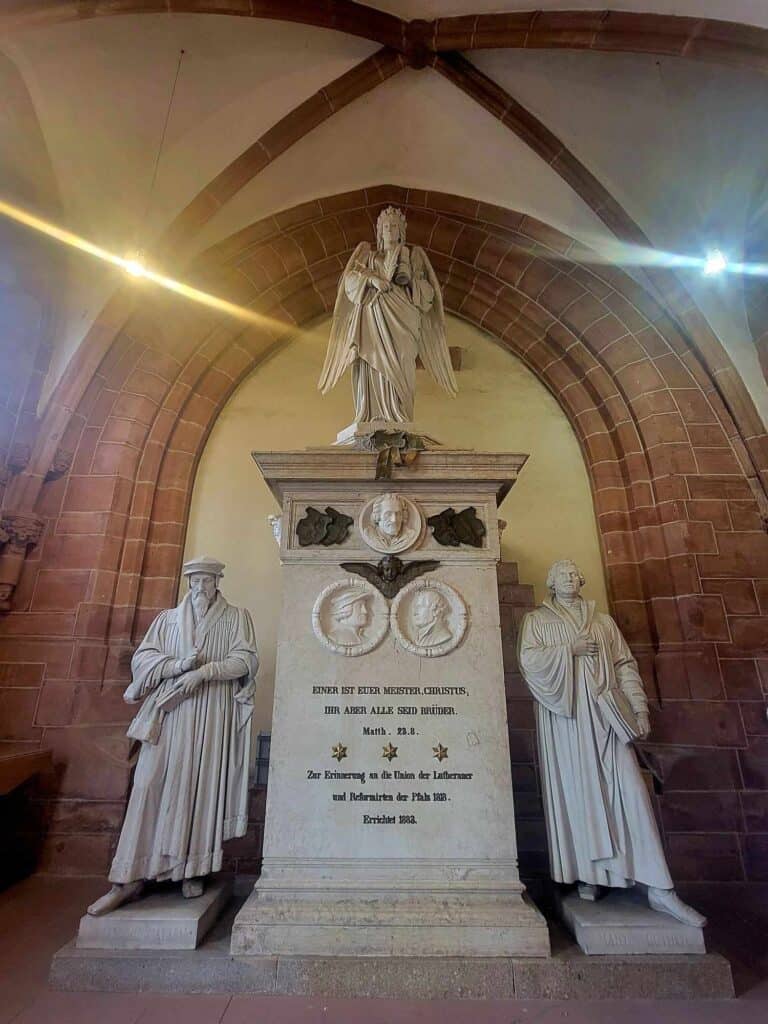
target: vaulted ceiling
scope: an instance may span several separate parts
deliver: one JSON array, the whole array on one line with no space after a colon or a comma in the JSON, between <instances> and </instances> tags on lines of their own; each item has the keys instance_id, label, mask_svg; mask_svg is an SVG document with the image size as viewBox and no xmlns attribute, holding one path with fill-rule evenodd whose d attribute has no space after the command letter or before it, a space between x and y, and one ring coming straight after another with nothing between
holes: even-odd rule
<instances>
[{"instance_id":1,"label":"vaulted ceiling","mask_svg":"<svg viewBox=\"0 0 768 1024\"><path fill-rule=\"evenodd\" d=\"M632 250L615 248L617 240L698 257L713 244L734 258L765 252L768 146L768 6L761 0L615 0L599 12L586 0L537 0L538 13L521 0L379 0L374 4L293 0L9 0L0 12L0 199L25 207L116 253L147 248L172 273L182 277L191 257L258 219L319 196L385 183L460 195L531 214L617 260L631 259ZM65 277L58 242L34 246L35 275L30 291L43 290L54 347L47 394L115 291L125 286L121 273L75 250L66 255ZM716 282L697 271L681 272L683 281L738 369L764 419L768 420L768 392L757 347L768 320L763 285L734 276ZM28 257L17 231L0 233L0 267ZM162 150L160 145L177 67L178 77Z\"/></svg>"}]
</instances>

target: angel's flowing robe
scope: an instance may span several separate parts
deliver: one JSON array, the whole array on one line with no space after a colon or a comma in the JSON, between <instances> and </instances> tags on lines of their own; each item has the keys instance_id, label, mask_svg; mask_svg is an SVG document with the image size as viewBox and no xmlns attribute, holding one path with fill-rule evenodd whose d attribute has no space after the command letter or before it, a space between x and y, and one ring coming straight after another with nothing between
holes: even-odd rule
<instances>
[{"instance_id":1,"label":"angel's flowing robe","mask_svg":"<svg viewBox=\"0 0 768 1024\"><path fill-rule=\"evenodd\" d=\"M523 676L536 701L539 754L552 879L565 883L577 881L613 887L629 887L634 881L665 889L673 888L650 801L633 749L612 725L606 695L621 690L634 715L647 712L647 702L637 664L612 617L594 611L594 603L580 599L568 607L551 598L522 620L519 641L519 662ZM596 641L600 652L595 656L573 656L573 644L584 635Z\"/></svg>"},{"instance_id":2,"label":"angel's flowing robe","mask_svg":"<svg viewBox=\"0 0 768 1024\"><path fill-rule=\"evenodd\" d=\"M344 287L349 300L361 308L356 341L358 356L352 367L356 415L358 421L381 419L399 422L412 421L416 380L416 365L422 313L429 311L434 300L434 290L425 277L414 277L409 285L398 285L393 282L399 247L389 253L368 251L365 261L369 269L392 283L390 289L383 293L366 281L363 274L353 269L344 274Z\"/></svg>"},{"instance_id":3,"label":"angel's flowing robe","mask_svg":"<svg viewBox=\"0 0 768 1024\"><path fill-rule=\"evenodd\" d=\"M127 734L142 743L123 827L108 879L115 884L144 879L179 880L208 874L221 868L223 841L245 834L247 823L248 778L253 700L258 659L252 621L248 611L229 605L218 591L205 616L196 623L189 593L176 608L163 612L156 618L132 659L132 681L124 697L129 702L144 701ZM205 680L173 710L164 713L156 703L176 685L172 674L176 661L192 655L196 647L202 652Z\"/></svg>"},{"instance_id":4,"label":"angel's flowing robe","mask_svg":"<svg viewBox=\"0 0 768 1024\"><path fill-rule=\"evenodd\" d=\"M439 286L426 256L418 246L410 249L411 278L408 284L395 284L397 269L405 247L399 245L389 252L374 250L366 243L360 243L349 262L340 283L326 363L321 376L320 387L324 394L334 386L348 365L352 367L355 419L359 422L381 419L396 422L407 422L413 419L417 356L421 356L424 364L436 380L451 394L456 394L456 384L445 339L443 309ZM360 263L392 285L387 291L379 291L357 267Z\"/></svg>"}]
</instances>

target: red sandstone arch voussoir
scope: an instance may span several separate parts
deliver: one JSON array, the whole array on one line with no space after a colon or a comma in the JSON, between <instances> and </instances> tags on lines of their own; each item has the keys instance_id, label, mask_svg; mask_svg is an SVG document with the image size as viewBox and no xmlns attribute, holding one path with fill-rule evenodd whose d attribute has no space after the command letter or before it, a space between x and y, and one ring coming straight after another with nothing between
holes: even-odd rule
<instances>
[{"instance_id":1,"label":"red sandstone arch voussoir","mask_svg":"<svg viewBox=\"0 0 768 1024\"><path fill-rule=\"evenodd\" d=\"M745 744L739 701L730 700L732 681L758 677L756 657L764 650L765 620L755 597L751 614L740 605L768 575L768 549L743 467L734 451L731 420L723 419L714 382L679 330L635 284L615 269L589 266L581 246L530 218L469 200L404 189L378 189L322 199L270 218L211 249L194 266L195 280L272 318L263 327L240 324L153 293L132 316L81 389L67 427L76 449L71 476L43 487L40 509L49 521L45 540L26 570L25 607L0 623L0 661L11 645L26 657L51 663L38 721L77 772L89 755L66 737L67 729L119 718L116 699L127 672L127 654L151 616L175 597L196 467L210 430L234 389L281 339L332 308L339 273L360 232L368 237L383 202L405 206L415 241L426 246L445 286L447 308L489 332L527 364L561 404L582 447L592 489L612 605L648 677L671 707L656 718L659 742L720 744L723 720L735 745ZM52 572L67 595L85 575L89 588L67 613L47 611L37 574ZM674 729L685 714L693 721L694 741ZM72 774L66 793L89 792ZM71 691L71 707L57 696Z\"/></svg>"},{"instance_id":2,"label":"red sandstone arch voussoir","mask_svg":"<svg viewBox=\"0 0 768 1024\"><path fill-rule=\"evenodd\" d=\"M340 270L360 232L370 236L381 203L396 202L405 206L415 241L425 244L444 282L447 308L488 331L524 360L561 403L580 441L591 481L613 607L639 653L657 648L663 685L686 661L675 645L710 642L711 622L718 621L716 636L729 639L729 620L718 594L702 594L701 577L722 562L723 572L735 573L723 527L701 518L712 511L700 494L716 493L721 479L736 504L749 505L750 491L712 402L713 388L703 371L689 372L685 342L655 310L654 304L618 272L573 262L568 253L582 254L572 241L532 219L467 200L402 189L380 189L323 199L251 227L209 251L194 267L197 282L208 287L214 280L224 293L282 322L287 331L331 310ZM57 528L71 529L73 515L109 516L109 534L99 539L101 554L93 569L93 588L77 619L77 645L125 647L175 594L195 470L211 426L232 391L278 339L274 331L220 325L212 314L199 315L174 299L157 298L127 324L71 419L79 436L73 485L76 505L90 502L89 510L76 511L65 494ZM104 679L124 678L125 662L109 655ZM128 424L127 455L108 448ZM44 546L38 565L47 564Z\"/></svg>"}]
</instances>

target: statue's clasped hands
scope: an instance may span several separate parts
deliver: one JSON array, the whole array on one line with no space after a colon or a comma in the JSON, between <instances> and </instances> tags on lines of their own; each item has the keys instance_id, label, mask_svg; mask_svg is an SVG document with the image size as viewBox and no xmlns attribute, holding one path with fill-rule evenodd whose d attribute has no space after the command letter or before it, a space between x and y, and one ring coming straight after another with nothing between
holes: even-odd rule
<instances>
[{"instance_id":1,"label":"statue's clasped hands","mask_svg":"<svg viewBox=\"0 0 768 1024\"><path fill-rule=\"evenodd\" d=\"M353 266L357 272L364 276L368 283L375 287L378 291L383 292L389 291L393 284L388 280L375 272L369 269L365 263L358 262Z\"/></svg>"},{"instance_id":2,"label":"statue's clasped hands","mask_svg":"<svg viewBox=\"0 0 768 1024\"><path fill-rule=\"evenodd\" d=\"M186 696L190 695L204 682L206 677L201 668L203 657L201 653L197 650L190 656L179 661L180 674L176 677L174 689L181 692Z\"/></svg>"},{"instance_id":3,"label":"statue's clasped hands","mask_svg":"<svg viewBox=\"0 0 768 1024\"><path fill-rule=\"evenodd\" d=\"M179 689L187 696L191 695L206 679L206 675L202 668L196 668L185 673L178 678Z\"/></svg>"},{"instance_id":4,"label":"statue's clasped hands","mask_svg":"<svg viewBox=\"0 0 768 1024\"><path fill-rule=\"evenodd\" d=\"M179 665L180 670L179 675L186 673L198 667L201 663L202 657L199 651L195 651L194 654L186 658L180 660Z\"/></svg>"}]
</instances>

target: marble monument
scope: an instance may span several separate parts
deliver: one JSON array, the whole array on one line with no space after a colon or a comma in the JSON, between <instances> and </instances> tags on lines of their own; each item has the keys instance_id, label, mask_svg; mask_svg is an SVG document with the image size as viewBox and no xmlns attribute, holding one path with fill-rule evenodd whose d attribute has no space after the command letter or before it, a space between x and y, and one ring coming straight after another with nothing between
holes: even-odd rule
<instances>
[{"instance_id":1,"label":"marble monument","mask_svg":"<svg viewBox=\"0 0 768 1024\"><path fill-rule=\"evenodd\" d=\"M125 694L126 702L142 704L127 733L140 743L140 751L125 819L110 872L111 890L87 909L90 916L98 918L141 896L147 880L181 881L184 898L201 897L207 876L221 868L223 841L245 834L247 823L248 777L251 740L251 721L258 659L250 613L229 604L218 589L225 565L208 557L188 561L182 568L190 589L178 606L158 615L132 658L132 681ZM93 946L93 926L85 922Z\"/></svg>"},{"instance_id":2,"label":"marble monument","mask_svg":"<svg viewBox=\"0 0 768 1024\"><path fill-rule=\"evenodd\" d=\"M412 429L417 357L449 395L457 391L448 348L440 286L424 250L406 245L403 213L389 206L377 218L377 247L359 243L340 280L326 360L318 386L325 394L351 366L356 419L331 448L281 453L253 452L253 457L281 507L283 579L262 874L233 924L231 952L238 956L541 956L550 953L546 922L525 895L518 873L496 576L499 554L497 507L528 456L445 450ZM425 524L450 521L460 507L472 521L466 545L457 534L449 548ZM343 525L328 534L330 521Z\"/></svg>"},{"instance_id":3,"label":"marble monument","mask_svg":"<svg viewBox=\"0 0 768 1024\"><path fill-rule=\"evenodd\" d=\"M594 902L602 888L625 889L639 882L646 886L648 906L693 928L702 928L706 919L676 895L648 795L631 742L650 733L648 704L636 661L612 617L596 611L594 602L580 596L585 580L574 562L564 559L552 565L546 582L551 596L522 620L519 638L519 662L523 676L536 701L538 742L551 871L555 882L576 883L579 898Z\"/></svg>"},{"instance_id":4,"label":"marble monument","mask_svg":"<svg viewBox=\"0 0 768 1024\"><path fill-rule=\"evenodd\" d=\"M391 479L377 479L376 453L338 446L300 452L254 453L254 459L282 508L281 552L283 587L278 643L262 874L234 922L230 949L235 956L460 957L548 956L550 944L545 920L527 898L518 871L496 572L499 555L497 505L514 481L527 456L429 449L409 464L393 467ZM446 546L420 525L451 508L471 507L483 526L480 543ZM307 510L327 507L353 520L341 544L305 543L296 528L307 521ZM382 552L402 538L408 539L400 555Z\"/></svg>"}]
</instances>

